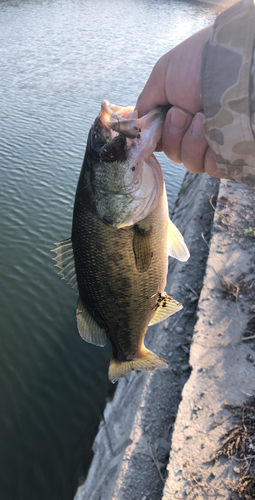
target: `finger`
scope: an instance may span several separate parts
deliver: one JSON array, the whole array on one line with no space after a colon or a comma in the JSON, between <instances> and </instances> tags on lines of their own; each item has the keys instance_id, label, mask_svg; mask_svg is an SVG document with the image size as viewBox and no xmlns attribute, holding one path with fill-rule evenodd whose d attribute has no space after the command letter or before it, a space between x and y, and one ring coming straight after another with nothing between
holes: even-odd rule
<instances>
[{"instance_id":1,"label":"finger","mask_svg":"<svg viewBox=\"0 0 255 500\"><path fill-rule=\"evenodd\" d=\"M146 115L151 110L159 105L164 105L169 104L165 91L165 77L168 63L169 53L167 53L159 59L154 67L150 76L142 92L139 96L135 107L138 111L139 117Z\"/></svg>"},{"instance_id":2,"label":"finger","mask_svg":"<svg viewBox=\"0 0 255 500\"><path fill-rule=\"evenodd\" d=\"M173 106L168 112L165 121L163 129L162 136L160 144L165 153L170 159L176 163L182 163L181 147L183 138L191 123L193 116L191 113L179 107Z\"/></svg>"},{"instance_id":3,"label":"finger","mask_svg":"<svg viewBox=\"0 0 255 500\"><path fill-rule=\"evenodd\" d=\"M204 164L204 160L206 151L208 147L208 143L204 133L204 125L203 127L204 115L201 113L197 113L194 117L192 121L190 126L184 135L182 142L181 149L181 155L182 161L186 168L190 171L194 173L202 173L205 171Z\"/></svg>"},{"instance_id":4,"label":"finger","mask_svg":"<svg viewBox=\"0 0 255 500\"><path fill-rule=\"evenodd\" d=\"M211 148L209 147L208 147L205 153L204 160L204 166L205 172L206 172L211 176L217 178L222 178L222 176L218 170L215 157L213 152Z\"/></svg>"}]
</instances>

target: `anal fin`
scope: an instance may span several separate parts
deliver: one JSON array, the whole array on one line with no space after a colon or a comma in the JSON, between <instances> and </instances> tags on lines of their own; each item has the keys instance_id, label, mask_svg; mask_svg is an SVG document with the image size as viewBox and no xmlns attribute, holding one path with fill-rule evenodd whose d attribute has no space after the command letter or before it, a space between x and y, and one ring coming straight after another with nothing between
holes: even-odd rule
<instances>
[{"instance_id":1,"label":"anal fin","mask_svg":"<svg viewBox=\"0 0 255 500\"><path fill-rule=\"evenodd\" d=\"M109 380L114 384L118 378L122 378L132 371L135 370L143 370L150 371L158 369L166 369L168 366L165 360L159 357L151 351L144 346L143 345L141 352L141 357L128 361L120 361L113 357L110 362L108 374Z\"/></svg>"},{"instance_id":2,"label":"anal fin","mask_svg":"<svg viewBox=\"0 0 255 500\"><path fill-rule=\"evenodd\" d=\"M159 300L160 300L159 306L152 320L150 321L149 326L153 325L163 320L164 320L176 312L182 309L183 308L182 304L178 302L164 292L163 292Z\"/></svg>"},{"instance_id":3,"label":"anal fin","mask_svg":"<svg viewBox=\"0 0 255 500\"><path fill-rule=\"evenodd\" d=\"M174 224L169 217L168 222L168 255L179 260L180 261L184 262L188 260L190 256L190 254L186 244L185 244L183 236Z\"/></svg>"},{"instance_id":4,"label":"anal fin","mask_svg":"<svg viewBox=\"0 0 255 500\"><path fill-rule=\"evenodd\" d=\"M76 313L77 325L79 333L86 342L94 344L94 345L103 347L106 343L107 339L104 329L101 328L92 317L83 304L79 297L78 301Z\"/></svg>"}]
</instances>

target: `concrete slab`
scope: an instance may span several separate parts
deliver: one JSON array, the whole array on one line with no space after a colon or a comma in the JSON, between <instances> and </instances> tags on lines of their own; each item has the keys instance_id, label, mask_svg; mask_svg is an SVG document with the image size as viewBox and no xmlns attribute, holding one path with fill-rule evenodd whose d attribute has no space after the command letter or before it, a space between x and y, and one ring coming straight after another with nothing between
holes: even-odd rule
<instances>
[{"instance_id":1,"label":"concrete slab","mask_svg":"<svg viewBox=\"0 0 255 500\"><path fill-rule=\"evenodd\" d=\"M255 361L254 344L242 342L242 335L255 302L255 241L244 236L244 228L254 225L255 192L243 186L226 181L221 181L214 222L214 226L204 283L199 302L197 323L195 329L190 355L191 375L183 390L182 401L179 407L172 440L172 445L168 467L168 476L164 489L163 500L182 499L198 499L217 498L228 500L232 497L231 481L236 481L238 477L234 469L238 465L234 459L227 461L223 458L215 463L209 462L220 442L220 437L234 422L224 405L224 401L236 405L243 403L248 395L254 395L255 387Z\"/></svg>"}]
</instances>

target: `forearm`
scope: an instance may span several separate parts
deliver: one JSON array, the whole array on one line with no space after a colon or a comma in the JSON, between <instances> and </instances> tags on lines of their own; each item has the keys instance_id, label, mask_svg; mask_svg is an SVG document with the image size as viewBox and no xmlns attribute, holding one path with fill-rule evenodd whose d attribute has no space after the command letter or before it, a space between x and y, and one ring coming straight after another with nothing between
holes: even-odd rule
<instances>
[{"instance_id":1,"label":"forearm","mask_svg":"<svg viewBox=\"0 0 255 500\"><path fill-rule=\"evenodd\" d=\"M205 117L205 133L209 144L215 154L218 169L222 176L248 185L255 188L255 142L254 138L255 128L255 66L253 54L254 50L255 26L255 11L253 1L245 0L225 11L219 16L210 31L203 52L201 72L201 96Z\"/></svg>"}]
</instances>

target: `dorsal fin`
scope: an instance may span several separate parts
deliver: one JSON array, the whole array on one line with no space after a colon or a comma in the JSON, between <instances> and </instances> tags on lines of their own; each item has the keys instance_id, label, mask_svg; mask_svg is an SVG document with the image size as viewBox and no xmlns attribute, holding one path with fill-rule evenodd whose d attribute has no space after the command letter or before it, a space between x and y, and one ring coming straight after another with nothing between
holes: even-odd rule
<instances>
[{"instance_id":1,"label":"dorsal fin","mask_svg":"<svg viewBox=\"0 0 255 500\"><path fill-rule=\"evenodd\" d=\"M161 295L160 300L160 304L152 320L150 321L149 326L153 325L167 318L176 312L182 309L182 304L178 302L164 292Z\"/></svg>"},{"instance_id":2,"label":"dorsal fin","mask_svg":"<svg viewBox=\"0 0 255 500\"><path fill-rule=\"evenodd\" d=\"M175 225L174 224L169 217L168 222L168 255L179 260L183 262L187 261L189 259L190 255L189 251L184 241L184 239L182 235Z\"/></svg>"},{"instance_id":3,"label":"dorsal fin","mask_svg":"<svg viewBox=\"0 0 255 500\"><path fill-rule=\"evenodd\" d=\"M75 266L75 262L73 252L72 242L71 238L55 243L56 247L50 251L54 251L57 255L52 259L56 261L55 266L61 268L58 274L62 274L62 279L68 279L67 283L72 285L72 287L77 287L77 279Z\"/></svg>"},{"instance_id":4,"label":"dorsal fin","mask_svg":"<svg viewBox=\"0 0 255 500\"><path fill-rule=\"evenodd\" d=\"M91 343L95 345L103 347L106 343L107 339L105 332L95 321L89 313L79 297L78 301L76 313L77 324L78 330L81 336L86 342Z\"/></svg>"}]
</instances>

